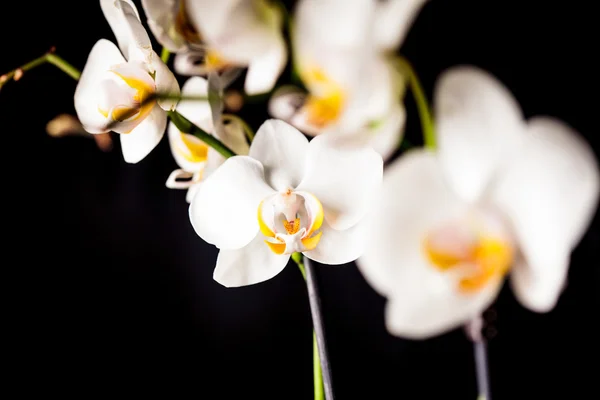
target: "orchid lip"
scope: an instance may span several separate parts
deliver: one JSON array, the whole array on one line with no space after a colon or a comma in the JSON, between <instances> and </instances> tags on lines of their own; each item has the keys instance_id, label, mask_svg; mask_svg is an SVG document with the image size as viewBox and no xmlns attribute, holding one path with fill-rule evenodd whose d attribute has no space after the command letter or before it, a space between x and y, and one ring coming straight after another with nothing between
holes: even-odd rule
<instances>
[{"instance_id":1,"label":"orchid lip","mask_svg":"<svg viewBox=\"0 0 600 400\"><path fill-rule=\"evenodd\" d=\"M269 196L262 201L258 208L258 219L260 231L265 237L265 242L273 252L280 255L311 250L317 246L321 237L321 228L323 221L323 209L319 200L313 195L307 192L289 189Z\"/></svg>"},{"instance_id":2,"label":"orchid lip","mask_svg":"<svg viewBox=\"0 0 600 400\"><path fill-rule=\"evenodd\" d=\"M497 282L508 272L514 260L514 248L512 239L502 221L493 214L477 214L474 219L470 217L449 221L429 231L423 243L423 251L430 264L439 271L457 280L457 289L460 293L467 294L477 293L490 284Z\"/></svg>"}]
</instances>

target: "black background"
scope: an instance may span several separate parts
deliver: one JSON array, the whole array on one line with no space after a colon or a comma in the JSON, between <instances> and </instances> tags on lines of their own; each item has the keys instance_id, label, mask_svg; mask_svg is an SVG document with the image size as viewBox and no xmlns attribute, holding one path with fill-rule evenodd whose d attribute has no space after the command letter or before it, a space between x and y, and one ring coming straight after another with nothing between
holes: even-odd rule
<instances>
[{"instance_id":1,"label":"black background","mask_svg":"<svg viewBox=\"0 0 600 400\"><path fill-rule=\"evenodd\" d=\"M0 90L0 129L5 144L2 150L5 180L4 198L4 285L9 295L5 305L11 318L2 329L14 334L4 345L14 358L5 359L23 395L33 391L86 398L99 393L142 395L164 393L166 398L222 398L311 399L312 395L312 351L310 314L303 279L292 264L272 280L250 287L226 290L211 279L217 251L195 235L188 219L185 192L166 189L164 182L175 166L165 139L141 164L126 165L117 146L111 153L100 153L93 141L82 138L52 139L45 134L45 124L57 114L74 111L72 97L76 82L51 66L42 66ZM495 73L517 96L527 116L546 114L562 118L583 134L598 155L598 25L594 2L496 1L432 1L424 8L401 50L415 65L429 95L437 75L448 66L469 62ZM388 336L383 325L383 300L368 286L353 264L337 267L319 266L317 273L323 301L335 390L338 399L475 399L476 393L471 347L460 330L426 341L408 341ZM489 316L491 385L494 399L594 398L598 391L598 332L600 229L598 212L590 230L574 253L568 285L555 310L542 316L521 308L506 285ZM0 72L5 72L57 46L57 53L81 69L92 46L100 38L114 39L96 1L28 2L6 2L2 7ZM420 142L418 117L409 94L407 135L414 144ZM266 117L264 105L251 105L242 114L256 129Z\"/></svg>"}]
</instances>

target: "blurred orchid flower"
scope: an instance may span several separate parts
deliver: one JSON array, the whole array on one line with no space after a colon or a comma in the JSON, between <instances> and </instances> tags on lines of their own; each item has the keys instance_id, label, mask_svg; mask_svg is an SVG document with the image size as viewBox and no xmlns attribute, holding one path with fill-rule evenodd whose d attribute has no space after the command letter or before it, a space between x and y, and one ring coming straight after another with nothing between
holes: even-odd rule
<instances>
[{"instance_id":1,"label":"blurred orchid flower","mask_svg":"<svg viewBox=\"0 0 600 400\"><path fill-rule=\"evenodd\" d=\"M422 6L428 0L389 0L384 2L375 0L301 0L296 8L292 41L295 67L309 93L288 87L280 88L272 97L269 106L271 115L289 122L307 134L312 135L333 131L345 134L358 134L386 159L390 156L400 143L405 121L405 110L402 103L404 81L399 71L393 66L392 53L399 47Z\"/></svg>"},{"instance_id":2,"label":"blurred orchid flower","mask_svg":"<svg viewBox=\"0 0 600 400\"><path fill-rule=\"evenodd\" d=\"M215 150L193 135L181 132L171 121L168 127L168 134L170 146L173 156L180 168L172 172L166 183L167 187L173 189L188 189L186 200L190 202L201 182L205 178L224 162L225 158ZM177 106L177 111L196 125L207 132L212 134L238 155L248 155L249 148L242 125L233 120L227 124L213 124L211 108L208 101L197 101L181 100ZM208 82L202 77L192 77L186 81L182 88L182 96L208 96ZM220 113L216 117L221 118Z\"/></svg>"},{"instance_id":3,"label":"blurred orchid flower","mask_svg":"<svg viewBox=\"0 0 600 400\"><path fill-rule=\"evenodd\" d=\"M157 40L170 51L179 53L174 62L175 71L183 75L207 75L212 72L221 75L224 81L221 86L226 87L238 75L239 69L248 67L244 90L251 95L271 91L287 61L287 52L282 33L283 16L280 8L266 0L167 0L143 0L142 4L148 18L148 23Z\"/></svg>"},{"instance_id":4,"label":"blurred orchid flower","mask_svg":"<svg viewBox=\"0 0 600 400\"><path fill-rule=\"evenodd\" d=\"M425 338L457 327L480 315L495 298L507 272L516 296L523 305L536 312L546 312L553 308L564 286L571 252L582 237L595 210L600 189L600 173L592 151L576 132L562 122L548 117L536 117L525 121L518 104L507 89L491 75L473 67L457 67L444 73L436 86L434 97L439 148L435 153L424 149L409 151L386 170L382 191L370 229L369 240L364 256L358 260L359 267L370 284L388 299L386 310L387 329L393 334L411 338Z\"/></svg>"},{"instance_id":5,"label":"blurred orchid flower","mask_svg":"<svg viewBox=\"0 0 600 400\"><path fill-rule=\"evenodd\" d=\"M249 156L237 156L230 158L200 185L190 205L191 222L200 238L220 248L213 279L227 287L250 285L270 279L284 269L292 253L301 252L310 259L326 264L343 264L354 260L361 255L365 238L362 219L371 207L371 202L381 184L383 165L381 157L369 147L347 151L338 148L326 135L314 139L310 142L296 129L281 120L267 120L259 129L250 147Z\"/></svg>"},{"instance_id":6,"label":"blurred orchid flower","mask_svg":"<svg viewBox=\"0 0 600 400\"><path fill-rule=\"evenodd\" d=\"M179 94L179 86L173 74L152 49L150 40L140 21L137 10L131 0L101 0L100 4L107 20L116 36L119 48L109 41L102 38L95 44L91 51L75 92L74 98L77 115L86 130L91 133L103 133L112 130L120 134L122 151L125 161L129 163L136 163L143 159L159 142L165 131L167 118L165 110L173 110L177 102L170 100L146 101L154 92Z\"/></svg>"}]
</instances>

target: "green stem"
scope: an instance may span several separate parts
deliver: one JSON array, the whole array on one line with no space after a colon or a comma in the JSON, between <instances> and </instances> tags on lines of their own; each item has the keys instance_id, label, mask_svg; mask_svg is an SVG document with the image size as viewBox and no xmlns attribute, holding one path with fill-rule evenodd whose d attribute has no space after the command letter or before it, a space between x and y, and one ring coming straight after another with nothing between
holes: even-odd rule
<instances>
[{"instance_id":1,"label":"green stem","mask_svg":"<svg viewBox=\"0 0 600 400\"><path fill-rule=\"evenodd\" d=\"M56 54L51 51L19 67L4 74L0 78L0 87L10 79L16 78L16 80L20 79L20 74L46 63L51 63L76 80L78 80L81 74L81 72Z\"/></svg>"},{"instance_id":2,"label":"green stem","mask_svg":"<svg viewBox=\"0 0 600 400\"><path fill-rule=\"evenodd\" d=\"M192 134L197 137L205 143L213 148L224 157L227 158L237 155L232 150L215 137L206 132L194 124L182 115L176 111L169 111L168 113L171 120L181 132Z\"/></svg>"},{"instance_id":3,"label":"green stem","mask_svg":"<svg viewBox=\"0 0 600 400\"><path fill-rule=\"evenodd\" d=\"M241 118L233 114L223 114L222 116L223 120L227 121L227 120L239 122L244 130L244 131L250 142L252 142L254 138L255 134L252 128Z\"/></svg>"},{"instance_id":4,"label":"green stem","mask_svg":"<svg viewBox=\"0 0 600 400\"><path fill-rule=\"evenodd\" d=\"M80 71L62 58L56 54L52 53L48 53L46 56L48 62L52 64L57 67L70 76L75 80L79 80L81 75L81 71Z\"/></svg>"},{"instance_id":5,"label":"green stem","mask_svg":"<svg viewBox=\"0 0 600 400\"><path fill-rule=\"evenodd\" d=\"M314 400L325 400L322 374L317 339L316 334L313 330L313 368L314 390Z\"/></svg>"},{"instance_id":6,"label":"green stem","mask_svg":"<svg viewBox=\"0 0 600 400\"><path fill-rule=\"evenodd\" d=\"M167 48L163 47L161 51L161 60L166 64L167 64L170 58L171 53L170 52Z\"/></svg>"},{"instance_id":7,"label":"green stem","mask_svg":"<svg viewBox=\"0 0 600 400\"><path fill-rule=\"evenodd\" d=\"M433 120L429 105L422 86L414 69L407 59L401 56L396 58L397 66L407 79L414 96L421 122L425 147L431 149L435 149L436 145L436 140Z\"/></svg>"},{"instance_id":8,"label":"green stem","mask_svg":"<svg viewBox=\"0 0 600 400\"><path fill-rule=\"evenodd\" d=\"M314 400L325 400L321 365L319 354L317 338L316 334L313 329L313 368L314 390ZM305 281L306 281L306 273L303 261L303 257L301 253L292 253L292 259L297 265Z\"/></svg>"}]
</instances>

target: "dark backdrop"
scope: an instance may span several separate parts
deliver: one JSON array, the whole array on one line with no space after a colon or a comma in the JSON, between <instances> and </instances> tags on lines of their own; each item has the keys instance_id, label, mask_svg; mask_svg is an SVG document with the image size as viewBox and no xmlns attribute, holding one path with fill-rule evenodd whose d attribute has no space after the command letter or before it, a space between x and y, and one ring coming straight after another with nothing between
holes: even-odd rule
<instances>
[{"instance_id":1,"label":"dark backdrop","mask_svg":"<svg viewBox=\"0 0 600 400\"><path fill-rule=\"evenodd\" d=\"M0 93L0 130L6 144L2 150L5 177L4 200L4 284L10 294L6 306L12 318L2 329L15 334L5 345L15 358L7 364L18 380L20 393L33 391L86 398L98 393L142 395L170 391L166 398L219 398L310 399L312 395L311 323L304 281L292 264L273 280L250 287L226 290L211 279L217 251L197 237L189 223L184 191L168 190L163 183L175 166L165 139L141 164L126 165L117 146L111 153L100 153L93 141L80 138L51 139L45 133L45 123L61 112L73 112L74 80L50 66L44 66L5 86ZM598 25L593 2L455 1L432 0L424 9L401 50L414 64L429 95L437 75L446 67L469 62L493 72L517 95L527 116L546 113L561 118L583 133L598 154ZM318 272L337 399L476 399L471 346L460 330L426 341L407 341L389 336L383 327L383 300L366 283L353 264L340 267L319 267ZM597 394L598 351L599 216L574 254L568 285L555 310L542 316L519 307L507 284L489 316L491 380L494 399L591 398ZM5 72L56 46L58 53L81 69L93 44L101 37L113 38L96 1L18 2L2 4L0 72ZM418 118L409 94L407 136L414 142L420 142ZM256 129L265 116L265 107L249 106L244 115Z\"/></svg>"}]
</instances>

